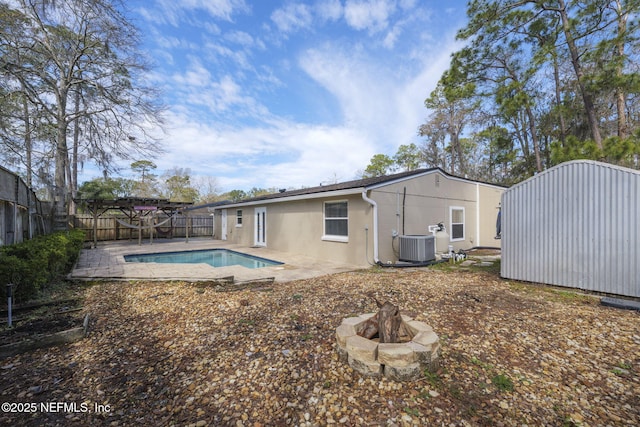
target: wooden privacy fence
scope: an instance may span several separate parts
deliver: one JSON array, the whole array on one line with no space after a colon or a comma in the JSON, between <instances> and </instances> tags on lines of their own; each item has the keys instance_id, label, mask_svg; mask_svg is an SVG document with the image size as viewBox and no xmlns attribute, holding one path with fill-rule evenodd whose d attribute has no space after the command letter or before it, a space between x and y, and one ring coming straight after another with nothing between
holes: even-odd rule
<instances>
[{"instance_id":1,"label":"wooden privacy fence","mask_svg":"<svg viewBox=\"0 0 640 427\"><path fill-rule=\"evenodd\" d=\"M188 237L211 237L213 233L213 218L208 215L185 216L181 215L174 217L167 222L151 229L147 227L149 223L143 219L142 239L149 239L151 230L153 230L153 238L186 238L188 225ZM129 219L126 215L104 215L97 218L96 236L98 241L121 240L137 240L139 236L139 231L121 224L121 222L128 223L133 222L132 226L140 226L138 218ZM72 218L73 228L84 230L86 234L85 241L94 241L93 215L77 214ZM155 224L162 224L168 217L160 215L155 217Z\"/></svg>"}]
</instances>

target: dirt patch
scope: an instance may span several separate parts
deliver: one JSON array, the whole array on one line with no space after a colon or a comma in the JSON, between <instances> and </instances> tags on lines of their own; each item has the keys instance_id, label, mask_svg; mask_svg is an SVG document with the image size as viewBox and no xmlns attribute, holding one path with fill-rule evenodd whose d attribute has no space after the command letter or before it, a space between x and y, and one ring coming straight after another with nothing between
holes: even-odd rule
<instances>
[{"instance_id":1,"label":"dirt patch","mask_svg":"<svg viewBox=\"0 0 640 427\"><path fill-rule=\"evenodd\" d=\"M465 252L470 256L500 256L501 254L501 250L499 249L472 249Z\"/></svg>"},{"instance_id":2,"label":"dirt patch","mask_svg":"<svg viewBox=\"0 0 640 427\"><path fill-rule=\"evenodd\" d=\"M83 298L73 298L63 300L17 306L12 311L12 327L8 328L8 314L6 310L0 313L2 325L0 329L0 345L12 344L29 339L70 329L76 327L82 326L84 313L82 308Z\"/></svg>"},{"instance_id":3,"label":"dirt patch","mask_svg":"<svg viewBox=\"0 0 640 427\"><path fill-rule=\"evenodd\" d=\"M92 312L90 335L78 343L11 357L0 362L0 392L3 402L47 402L88 403L91 410L0 414L0 424L7 425L227 425L261 426L342 424L349 425L636 425L640 425L640 313L603 307L596 298L548 288L514 283L484 272L435 271L428 269L379 270L373 269L275 285L270 289L223 292L178 282L102 283L87 290L86 309ZM434 327L441 342L440 370L408 383L363 377L338 360L335 347L335 329L343 318L376 310L369 295L398 304L407 314Z\"/></svg>"}]
</instances>

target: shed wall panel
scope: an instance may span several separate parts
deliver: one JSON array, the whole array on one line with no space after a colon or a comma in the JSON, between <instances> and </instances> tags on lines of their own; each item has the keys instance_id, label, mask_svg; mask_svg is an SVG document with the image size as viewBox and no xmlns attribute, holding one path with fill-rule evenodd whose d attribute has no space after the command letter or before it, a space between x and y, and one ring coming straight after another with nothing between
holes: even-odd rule
<instances>
[{"instance_id":1,"label":"shed wall panel","mask_svg":"<svg viewBox=\"0 0 640 427\"><path fill-rule=\"evenodd\" d=\"M575 161L559 165L509 189L504 193L502 201L502 276L506 278L556 285L629 296L640 297L640 201L640 172L592 161Z\"/></svg>"}]
</instances>

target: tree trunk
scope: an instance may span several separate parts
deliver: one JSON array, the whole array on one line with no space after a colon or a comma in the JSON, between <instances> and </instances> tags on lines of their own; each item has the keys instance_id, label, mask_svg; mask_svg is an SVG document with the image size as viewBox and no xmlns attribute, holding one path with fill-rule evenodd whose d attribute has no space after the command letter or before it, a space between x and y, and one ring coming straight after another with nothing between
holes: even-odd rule
<instances>
[{"instance_id":1,"label":"tree trunk","mask_svg":"<svg viewBox=\"0 0 640 427\"><path fill-rule=\"evenodd\" d=\"M581 65L579 53L571 32L571 26L568 15L565 2L564 0L558 0L559 6L557 10L560 14L563 26L563 31L570 54L573 67L576 74L577 80L583 100L585 111L592 136L598 148L603 149L601 133L600 134L594 101L592 95L587 89L584 82L584 72Z\"/></svg>"},{"instance_id":2,"label":"tree trunk","mask_svg":"<svg viewBox=\"0 0 640 427\"><path fill-rule=\"evenodd\" d=\"M74 103L75 103L74 114L73 146L72 151L72 156L70 164L71 169L69 179L69 210L71 214L76 214L76 205L74 200L76 196L78 188L78 165L79 161L78 156L80 132L79 120L80 100L80 87L76 88Z\"/></svg>"},{"instance_id":3,"label":"tree trunk","mask_svg":"<svg viewBox=\"0 0 640 427\"><path fill-rule=\"evenodd\" d=\"M529 129L531 134L534 151L535 158L536 162L536 168L537 172L542 172L542 165L538 139L537 130L535 124L535 118L533 113L530 107L526 105L525 110L527 115L529 123Z\"/></svg>"},{"instance_id":4,"label":"tree trunk","mask_svg":"<svg viewBox=\"0 0 640 427\"><path fill-rule=\"evenodd\" d=\"M553 56L553 64L555 87L555 98L556 106L558 110L557 114L559 119L560 129L560 141L564 144L567 133L567 128L564 116L564 112L562 110L561 85L559 73L559 69L557 55L557 53L554 49Z\"/></svg>"},{"instance_id":5,"label":"tree trunk","mask_svg":"<svg viewBox=\"0 0 640 427\"><path fill-rule=\"evenodd\" d=\"M31 132L29 107L26 92L25 85L21 82L23 91L23 109L25 128L25 132L24 139L26 155L26 182L29 188L32 188L32 180L33 182L32 173L32 143Z\"/></svg>"},{"instance_id":6,"label":"tree trunk","mask_svg":"<svg viewBox=\"0 0 640 427\"><path fill-rule=\"evenodd\" d=\"M57 100L57 132L55 144L54 203L55 208L54 215L54 230L66 230L67 226L68 206L66 198L67 192L67 181L66 183L68 157L67 136L68 125L66 119L66 108L68 88L61 83L58 87Z\"/></svg>"},{"instance_id":7,"label":"tree trunk","mask_svg":"<svg viewBox=\"0 0 640 427\"><path fill-rule=\"evenodd\" d=\"M616 44L615 55L618 61L616 64L616 77L617 77L615 94L617 111L618 136L622 139L626 138L628 135L628 126L626 118L626 95L621 83L623 72L625 52L625 44L624 40L627 29L627 25L628 13L623 13L620 0L616 0L616 10L618 18L618 36Z\"/></svg>"}]
</instances>

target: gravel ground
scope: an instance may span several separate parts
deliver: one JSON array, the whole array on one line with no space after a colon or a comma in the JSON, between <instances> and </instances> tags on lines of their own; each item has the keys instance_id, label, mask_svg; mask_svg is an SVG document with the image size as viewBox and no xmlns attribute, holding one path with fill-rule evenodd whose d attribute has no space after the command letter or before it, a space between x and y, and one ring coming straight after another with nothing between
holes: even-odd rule
<instances>
[{"instance_id":1,"label":"gravel ground","mask_svg":"<svg viewBox=\"0 0 640 427\"><path fill-rule=\"evenodd\" d=\"M1 401L15 403L8 408L27 413L0 412L0 425L95 425L128 426L133 425L262 426L339 424L344 425L531 426L599 426L640 425L640 313L603 307L597 298L543 286L508 282L486 272L443 271L424 269L382 270L374 269L275 285L268 289L248 289L231 292L185 283L131 282L99 283L87 290L85 308L91 315L91 334L83 341L63 347L39 350L0 361ZM382 379L364 378L338 361L335 345L335 329L344 317L377 310L369 294L400 306L402 312L433 326L441 341L441 369L413 382L397 383Z\"/></svg>"}]
</instances>

